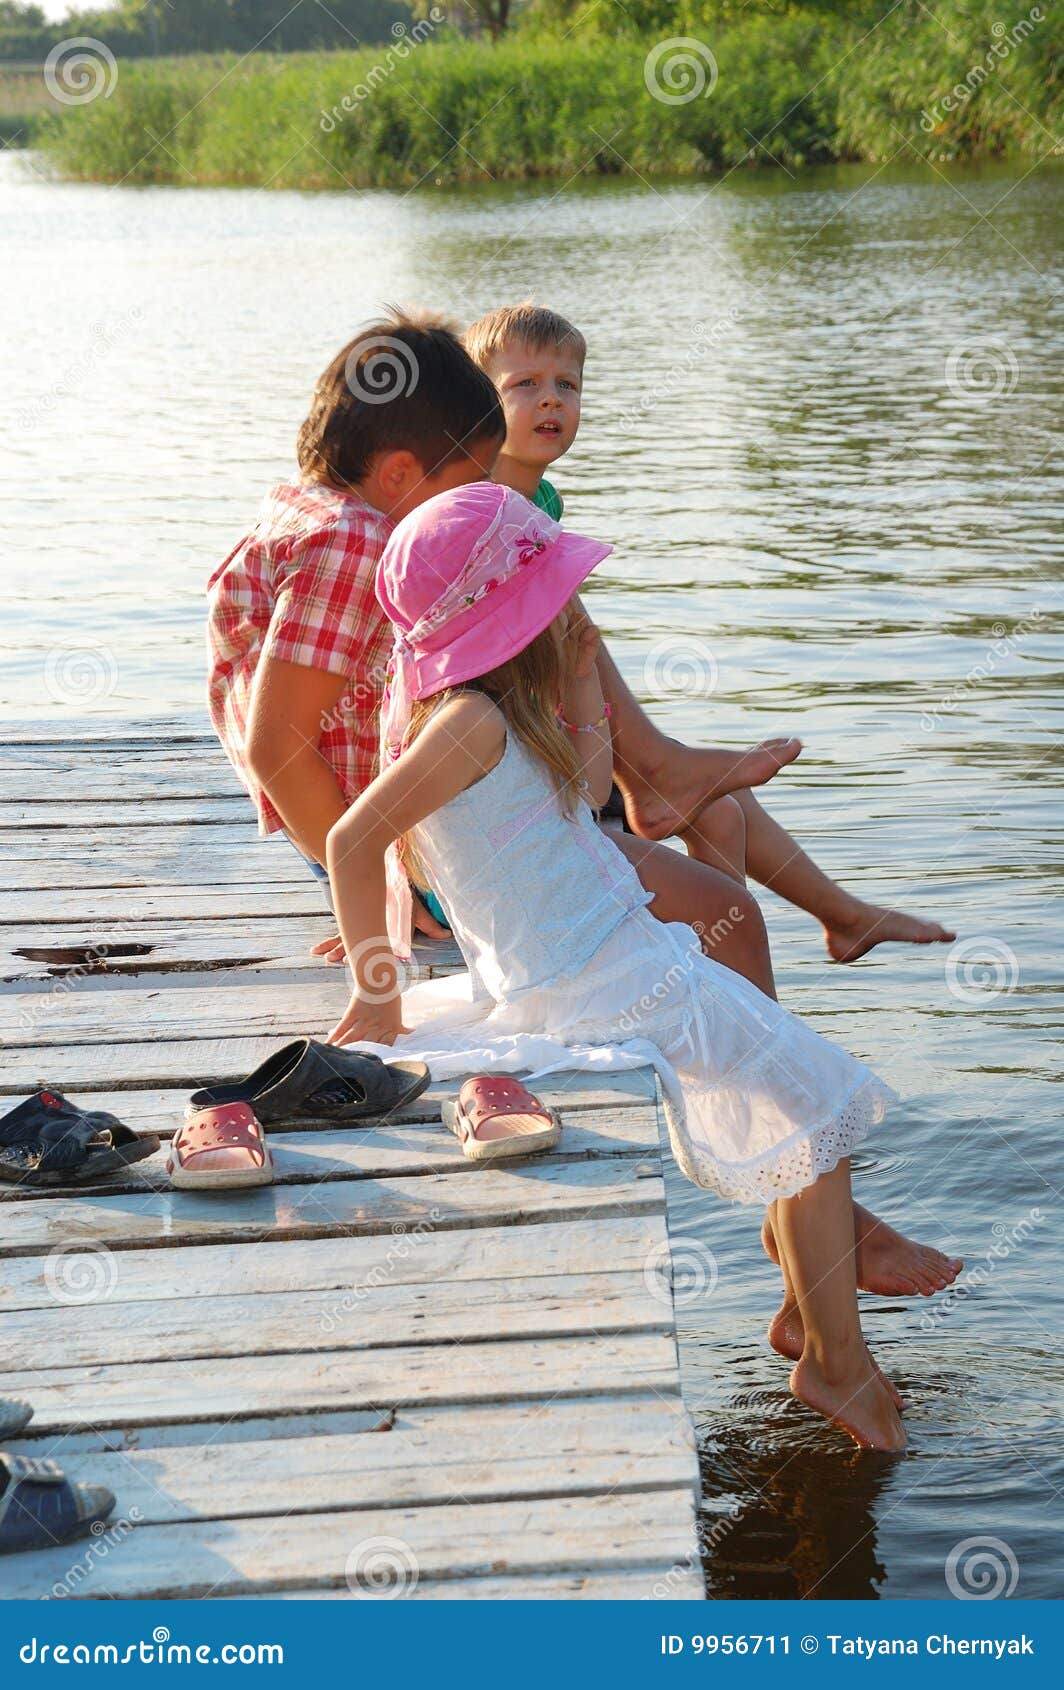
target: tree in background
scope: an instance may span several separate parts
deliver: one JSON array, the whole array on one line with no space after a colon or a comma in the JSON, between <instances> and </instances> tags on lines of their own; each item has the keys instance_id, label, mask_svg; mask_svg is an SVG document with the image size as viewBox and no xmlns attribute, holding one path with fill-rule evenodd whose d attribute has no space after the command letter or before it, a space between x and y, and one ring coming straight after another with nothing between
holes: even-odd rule
<instances>
[{"instance_id":1,"label":"tree in background","mask_svg":"<svg viewBox=\"0 0 1064 1690\"><path fill-rule=\"evenodd\" d=\"M117 56L133 57L225 52L325 50L354 47L388 40L395 25L410 14L402 0L307 0L295 7L291 0L180 0L180 4L167 4L167 0L113 0L112 5L93 7L72 6L66 18L50 24L39 5L0 0L0 61L34 61L45 57L52 46L74 35L85 35L103 40Z\"/></svg>"}]
</instances>

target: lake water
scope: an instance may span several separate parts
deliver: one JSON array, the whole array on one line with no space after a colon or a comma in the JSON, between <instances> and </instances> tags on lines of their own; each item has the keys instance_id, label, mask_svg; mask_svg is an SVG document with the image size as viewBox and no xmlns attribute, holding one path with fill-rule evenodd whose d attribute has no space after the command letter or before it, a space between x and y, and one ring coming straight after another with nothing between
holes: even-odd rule
<instances>
[{"instance_id":1,"label":"lake water","mask_svg":"<svg viewBox=\"0 0 1064 1690\"><path fill-rule=\"evenodd\" d=\"M934 1304L864 1298L870 1342L908 1395L912 1453L900 1461L861 1456L790 1403L783 1366L762 1338L776 1287L750 1217L672 1179L686 1382L703 1446L709 1586L716 1595L912 1597L1002 1587L1021 1597L1059 1596L1062 1537L1060 1189L1064 1175L1055 1062L1061 978L1060 694L1064 173L1004 166L957 172L841 169L800 177L734 175L718 185L592 183L406 195L106 188L49 184L6 154L0 186L9 333L0 352L4 402L2 703L20 717L201 709L203 586L275 477L286 475L312 380L336 348L385 301L430 303L465 319L531 293L575 318L590 338L586 421L570 461L558 469L572 525L617 543L590 599L631 681L673 731L738 744L784 729L805 737L805 756L770 789L769 805L833 873L865 896L934 913L960 933L963 949L879 952L852 969L829 968L811 920L765 894L782 998L883 1073L905 1098L859 1161L858 1193L873 1207L968 1260L963 1295Z\"/></svg>"}]
</instances>

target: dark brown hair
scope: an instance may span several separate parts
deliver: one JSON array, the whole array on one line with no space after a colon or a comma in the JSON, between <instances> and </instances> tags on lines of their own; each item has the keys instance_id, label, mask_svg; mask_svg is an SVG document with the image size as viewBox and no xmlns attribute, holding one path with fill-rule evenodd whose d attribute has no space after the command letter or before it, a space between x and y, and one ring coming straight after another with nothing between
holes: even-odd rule
<instances>
[{"instance_id":1,"label":"dark brown hair","mask_svg":"<svg viewBox=\"0 0 1064 1690\"><path fill-rule=\"evenodd\" d=\"M357 485L370 470L372 459L384 451L409 450L429 475L484 441L505 439L505 421L496 389L464 349L455 331L439 317L396 311L364 329L336 355L316 384L310 410L297 436L298 465L305 479L345 488Z\"/></svg>"}]
</instances>

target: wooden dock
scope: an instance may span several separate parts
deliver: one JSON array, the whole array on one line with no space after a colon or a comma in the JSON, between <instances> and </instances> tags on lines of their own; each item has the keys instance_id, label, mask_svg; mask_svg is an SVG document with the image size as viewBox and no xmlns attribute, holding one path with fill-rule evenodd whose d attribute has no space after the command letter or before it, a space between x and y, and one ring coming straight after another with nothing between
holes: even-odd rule
<instances>
[{"instance_id":1,"label":"wooden dock","mask_svg":"<svg viewBox=\"0 0 1064 1690\"><path fill-rule=\"evenodd\" d=\"M162 1152L119 1180L75 1193L0 1187L0 1395L30 1399L36 1420L12 1450L57 1459L71 1477L109 1485L118 1501L106 1532L76 1544L4 1559L0 1588L7 1597L385 1597L702 1598L697 1538L698 1467L690 1421L680 1395L660 1154L663 1126L653 1073L557 1076L540 1092L562 1111L564 1133L556 1152L499 1170L467 1163L438 1115L447 1087L435 1087L383 1128L271 1130L277 1183L260 1191L197 1195L169 1189ZM248 804L210 734L180 723L122 724L101 720L64 731L41 724L7 730L0 749L2 1112L40 1083L169 1138L192 1087L245 1073L292 1036L323 1036L345 1002L345 974L306 955L332 928L320 891L284 840L259 840ZM424 968L452 971L457 953L434 945L421 954Z\"/></svg>"}]
</instances>

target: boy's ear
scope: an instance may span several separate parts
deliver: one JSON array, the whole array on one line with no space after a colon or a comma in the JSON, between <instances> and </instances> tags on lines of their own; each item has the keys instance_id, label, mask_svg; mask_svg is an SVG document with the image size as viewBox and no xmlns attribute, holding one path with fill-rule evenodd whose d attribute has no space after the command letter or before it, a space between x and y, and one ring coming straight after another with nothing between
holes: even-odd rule
<instances>
[{"instance_id":1,"label":"boy's ear","mask_svg":"<svg viewBox=\"0 0 1064 1690\"><path fill-rule=\"evenodd\" d=\"M398 499L417 481L423 478L425 472L421 463L409 449L396 449L382 452L372 465L372 473L383 493L390 499Z\"/></svg>"}]
</instances>

